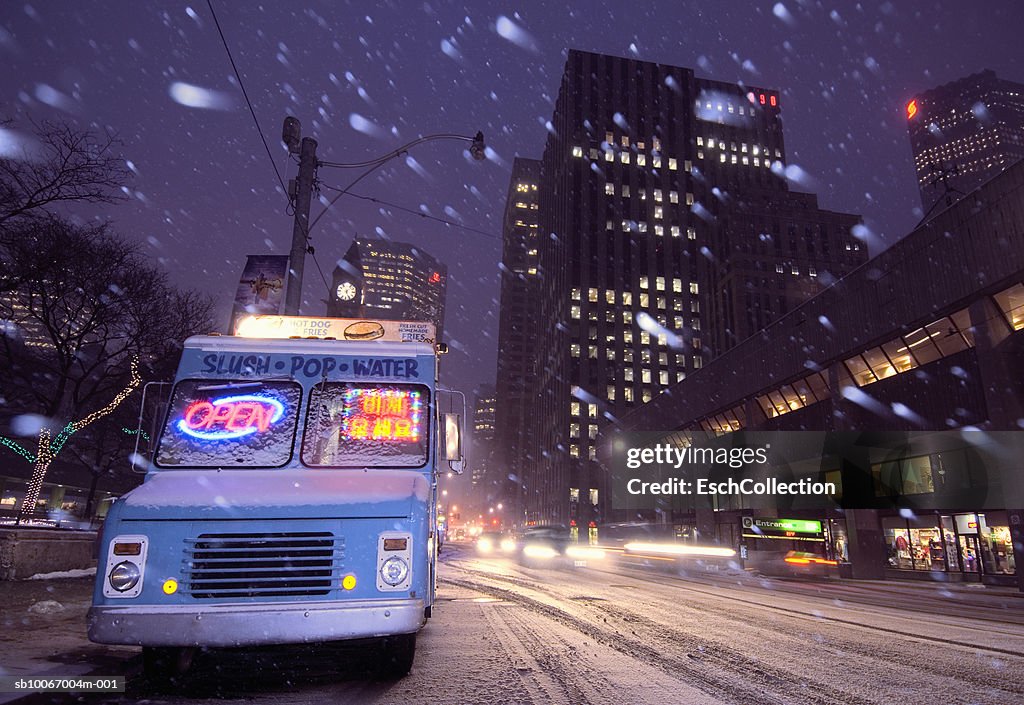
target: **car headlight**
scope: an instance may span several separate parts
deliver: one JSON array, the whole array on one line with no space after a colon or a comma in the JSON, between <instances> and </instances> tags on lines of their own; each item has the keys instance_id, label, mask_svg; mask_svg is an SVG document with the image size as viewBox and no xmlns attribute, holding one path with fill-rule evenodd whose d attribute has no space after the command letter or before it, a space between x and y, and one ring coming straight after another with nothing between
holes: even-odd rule
<instances>
[{"instance_id":1,"label":"car headlight","mask_svg":"<svg viewBox=\"0 0 1024 705\"><path fill-rule=\"evenodd\" d=\"M120 592L124 592L133 588L139 581L141 577L141 571L138 565L130 561L122 561L113 567L108 577L108 580L112 588Z\"/></svg>"},{"instance_id":2,"label":"car headlight","mask_svg":"<svg viewBox=\"0 0 1024 705\"><path fill-rule=\"evenodd\" d=\"M488 553L492 552L494 547L493 543L490 539L482 538L477 541L477 548L479 552L484 553Z\"/></svg>"},{"instance_id":3,"label":"car headlight","mask_svg":"<svg viewBox=\"0 0 1024 705\"><path fill-rule=\"evenodd\" d=\"M509 553L516 551L516 544L514 540L510 538L506 538L501 540L500 546L502 551Z\"/></svg>"},{"instance_id":4,"label":"car headlight","mask_svg":"<svg viewBox=\"0 0 1024 705\"><path fill-rule=\"evenodd\" d=\"M380 574L382 579L387 585L394 586L401 584L406 579L409 569L407 562L398 556L393 556L384 561L380 570Z\"/></svg>"}]
</instances>

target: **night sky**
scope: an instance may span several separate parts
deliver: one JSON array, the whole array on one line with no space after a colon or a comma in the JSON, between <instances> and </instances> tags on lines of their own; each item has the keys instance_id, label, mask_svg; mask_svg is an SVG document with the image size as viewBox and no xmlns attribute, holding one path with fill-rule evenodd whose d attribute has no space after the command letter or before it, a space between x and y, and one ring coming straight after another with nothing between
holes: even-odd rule
<instances>
[{"instance_id":1,"label":"night sky","mask_svg":"<svg viewBox=\"0 0 1024 705\"><path fill-rule=\"evenodd\" d=\"M355 192L463 224L482 234L344 196L311 232L317 260L326 278L355 236L376 234L420 246L449 265L447 336L456 352L447 359L446 382L467 391L495 379L501 216L513 157L540 157L568 47L695 68L698 76L780 89L788 158L812 176L822 207L863 214L872 233L870 247L875 253L907 232L922 216L904 121L904 104L915 93L989 67L1006 79L1024 81L1024 55L1020 42L1024 4L1016 0L993 2L734 2L390 2L215 2L215 9L279 170L296 175L279 140L283 116L293 114L319 143L320 159L349 162L376 157L422 134L484 132L490 149L488 162L473 162L459 142L426 143L359 184ZM107 217L168 269L177 285L205 290L216 297L223 326L246 254L287 253L292 232L285 202L205 2L28 3L6 0L0 6L0 117L14 118L13 130L0 131L0 152L15 154L30 131L29 118L63 119L117 134L133 173L128 202L78 214ZM311 257L306 264L305 313L323 316L326 288ZM361 172L323 168L319 174L324 185L344 187Z\"/></svg>"}]
</instances>

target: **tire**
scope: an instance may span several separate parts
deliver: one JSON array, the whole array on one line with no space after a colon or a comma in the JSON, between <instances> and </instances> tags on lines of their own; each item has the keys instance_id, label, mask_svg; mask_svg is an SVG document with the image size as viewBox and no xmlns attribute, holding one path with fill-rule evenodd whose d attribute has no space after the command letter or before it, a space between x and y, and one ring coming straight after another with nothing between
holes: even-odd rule
<instances>
[{"instance_id":1,"label":"tire","mask_svg":"<svg viewBox=\"0 0 1024 705\"><path fill-rule=\"evenodd\" d=\"M382 658L378 668L378 676L385 680L394 680L402 678L410 672L414 661L417 633L410 633L383 638Z\"/></svg>"},{"instance_id":2,"label":"tire","mask_svg":"<svg viewBox=\"0 0 1024 705\"><path fill-rule=\"evenodd\" d=\"M191 666L192 660L196 649L189 647L143 647L143 669L144 675L149 682L156 686L165 686L172 685L181 680Z\"/></svg>"}]
</instances>

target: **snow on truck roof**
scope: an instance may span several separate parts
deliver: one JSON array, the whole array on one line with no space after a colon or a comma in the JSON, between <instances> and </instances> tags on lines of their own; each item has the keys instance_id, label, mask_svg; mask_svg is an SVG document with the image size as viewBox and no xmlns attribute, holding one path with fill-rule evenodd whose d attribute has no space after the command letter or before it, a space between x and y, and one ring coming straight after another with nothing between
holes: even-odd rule
<instances>
[{"instance_id":1,"label":"snow on truck roof","mask_svg":"<svg viewBox=\"0 0 1024 705\"><path fill-rule=\"evenodd\" d=\"M184 344L185 350L220 351L274 353L308 354L322 352L326 354L376 356L398 355L407 357L420 355L435 356L434 344L422 342L406 342L309 339L262 339L233 336L202 335L189 337Z\"/></svg>"}]
</instances>

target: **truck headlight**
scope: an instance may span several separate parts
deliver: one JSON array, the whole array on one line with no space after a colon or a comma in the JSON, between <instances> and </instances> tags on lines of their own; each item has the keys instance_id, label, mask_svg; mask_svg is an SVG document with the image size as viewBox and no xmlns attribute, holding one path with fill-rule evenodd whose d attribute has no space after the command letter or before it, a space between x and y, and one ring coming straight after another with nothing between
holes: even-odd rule
<instances>
[{"instance_id":1,"label":"truck headlight","mask_svg":"<svg viewBox=\"0 0 1024 705\"><path fill-rule=\"evenodd\" d=\"M398 556L393 556L384 561L380 570L380 574L383 581L390 586L396 586L404 582L408 574L409 570L407 562Z\"/></svg>"},{"instance_id":2,"label":"truck headlight","mask_svg":"<svg viewBox=\"0 0 1024 705\"><path fill-rule=\"evenodd\" d=\"M141 577L141 571L138 565L130 561L122 561L113 567L107 578L111 587L119 592L125 592L136 586Z\"/></svg>"}]
</instances>

